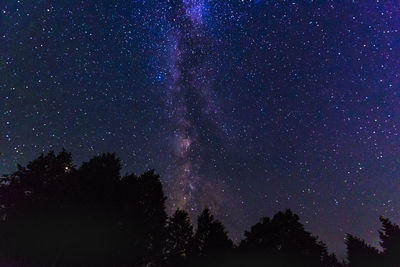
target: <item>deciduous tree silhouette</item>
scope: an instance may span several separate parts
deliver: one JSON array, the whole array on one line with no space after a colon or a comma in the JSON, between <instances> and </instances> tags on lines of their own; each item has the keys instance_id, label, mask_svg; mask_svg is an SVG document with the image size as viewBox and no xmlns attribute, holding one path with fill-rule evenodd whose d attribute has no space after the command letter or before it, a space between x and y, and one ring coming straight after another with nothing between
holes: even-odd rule
<instances>
[{"instance_id":1,"label":"deciduous tree silhouette","mask_svg":"<svg viewBox=\"0 0 400 267\"><path fill-rule=\"evenodd\" d=\"M71 155L63 151L57 155L51 153L41 156L24 167L19 167L18 171L11 175L3 177L0 189L1 214L3 219L0 225L0 251L3 261L16 261L23 266L126 266L161 265L165 236L165 199L159 177L150 171L138 177L134 175L120 176L121 163L113 154L104 154L94 158L76 170L71 163Z\"/></svg>"},{"instance_id":2,"label":"deciduous tree silhouette","mask_svg":"<svg viewBox=\"0 0 400 267\"><path fill-rule=\"evenodd\" d=\"M275 214L272 220L267 217L262 219L261 222L253 226L249 232L245 231L245 238L240 245L240 250L248 257L252 257L255 266L262 266L266 264L277 264L277 262L286 266L335 266L334 256L328 256L326 246L315 237L305 230L303 226L299 221L299 217L289 210L285 212L279 212Z\"/></svg>"},{"instance_id":3,"label":"deciduous tree silhouette","mask_svg":"<svg viewBox=\"0 0 400 267\"><path fill-rule=\"evenodd\" d=\"M346 235L345 243L347 247L347 258L349 267L378 267L382 264L382 260L378 250L375 248L365 243L365 241L358 238L350 234Z\"/></svg>"},{"instance_id":4,"label":"deciduous tree silhouette","mask_svg":"<svg viewBox=\"0 0 400 267\"><path fill-rule=\"evenodd\" d=\"M66 192L63 187L68 178L74 170L71 161L71 155L64 151L56 155L52 151L46 155L41 155L35 160L31 162L25 167L18 165L18 171L8 176L3 176L0 191L1 216L3 219L0 225L0 252L4 258L17 259L21 262L27 261L32 264L41 262L41 260L47 257L46 253L54 255L57 254L58 248L56 244L59 244L62 233L61 229L54 226L54 222L59 220L61 212L59 206L65 204L65 200L64 196Z\"/></svg>"}]
</instances>

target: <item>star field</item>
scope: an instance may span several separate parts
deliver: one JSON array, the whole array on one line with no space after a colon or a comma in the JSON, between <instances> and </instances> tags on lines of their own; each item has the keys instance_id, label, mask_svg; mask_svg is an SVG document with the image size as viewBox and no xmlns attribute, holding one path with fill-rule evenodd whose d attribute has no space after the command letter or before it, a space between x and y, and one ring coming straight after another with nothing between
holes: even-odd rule
<instances>
[{"instance_id":1,"label":"star field","mask_svg":"<svg viewBox=\"0 0 400 267\"><path fill-rule=\"evenodd\" d=\"M168 198L169 209L184 208L195 217L204 206L209 206L226 226L232 238L238 240L244 231L262 216L270 216L279 210L290 208L299 215L306 228L320 237L332 251L343 254L345 233L351 233L366 239L370 244L377 245L378 216L385 215L399 223L400 193L400 135L400 2L395 0L339 1L196 0L92 1L20 1L2 0L0 8L0 173L14 172L17 163L24 164L42 152L67 148L79 162L101 152L115 152L123 161L125 170L140 173L153 167L161 176Z\"/></svg>"}]
</instances>

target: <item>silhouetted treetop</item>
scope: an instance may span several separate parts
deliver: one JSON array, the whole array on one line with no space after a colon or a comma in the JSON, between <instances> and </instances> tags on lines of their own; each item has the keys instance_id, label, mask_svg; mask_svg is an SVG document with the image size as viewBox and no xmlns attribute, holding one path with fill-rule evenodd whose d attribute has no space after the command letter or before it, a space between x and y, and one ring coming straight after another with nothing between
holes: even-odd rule
<instances>
[{"instance_id":1,"label":"silhouetted treetop","mask_svg":"<svg viewBox=\"0 0 400 267\"><path fill-rule=\"evenodd\" d=\"M150 264L161 265L165 234L166 215L165 210L165 198L159 178L152 170L140 176L130 175L120 177L121 164L114 154L104 154L93 158L77 169L72 166L70 153L63 151L56 155L52 152L40 156L25 167L19 166L18 171L5 177L0 188L0 201L3 220L0 224L0 255L3 261L17 260L21 266L105 266L118 265L141 266Z\"/></svg>"},{"instance_id":2,"label":"silhouetted treetop","mask_svg":"<svg viewBox=\"0 0 400 267\"><path fill-rule=\"evenodd\" d=\"M348 264L352 267L369 267L377 266L381 263L381 259L379 253L377 249L365 243L365 241L350 234L346 235L345 243L347 247L347 256Z\"/></svg>"},{"instance_id":3,"label":"silhouetted treetop","mask_svg":"<svg viewBox=\"0 0 400 267\"><path fill-rule=\"evenodd\" d=\"M380 245L382 246L386 266L400 266L400 227L392 223L388 218L380 217L380 222L381 220L382 227L379 232L380 241Z\"/></svg>"},{"instance_id":4,"label":"silhouetted treetop","mask_svg":"<svg viewBox=\"0 0 400 267\"><path fill-rule=\"evenodd\" d=\"M165 210L165 198L159 176L152 169L139 176L132 174L121 175L121 162L113 153L102 154L94 157L77 168L72 163L71 154L63 150L57 154L53 152L42 154L25 166L19 166L16 172L1 177L0 188L0 266L119 266L245 266L279 266L336 267L340 266L334 254L328 254L326 246L314 236L305 230L297 215L290 210L276 213L272 218L264 217L248 231L238 247L234 245L222 223L214 218L209 209L204 209L198 217L196 233L193 232L193 226L186 211L178 210L168 218ZM379 233L383 249L382 253L352 235L348 235L346 240L349 266L399 266L399 258L400 228L385 218L380 218L382 227Z\"/></svg>"},{"instance_id":5,"label":"silhouetted treetop","mask_svg":"<svg viewBox=\"0 0 400 267\"><path fill-rule=\"evenodd\" d=\"M229 238L225 228L220 221L214 219L214 216L209 212L211 211L207 208L199 215L197 225L197 230L195 236L200 256L208 256L211 254L218 253L220 254L229 252L233 247L233 242Z\"/></svg>"},{"instance_id":6,"label":"silhouetted treetop","mask_svg":"<svg viewBox=\"0 0 400 267\"><path fill-rule=\"evenodd\" d=\"M168 218L167 229L167 236L165 250L167 261L167 266L183 266L188 259L194 255L195 244L194 239L193 227L187 212L183 210L176 210L172 217Z\"/></svg>"},{"instance_id":7,"label":"silhouetted treetop","mask_svg":"<svg viewBox=\"0 0 400 267\"><path fill-rule=\"evenodd\" d=\"M326 266L328 257L326 246L315 237L308 232L304 230L304 226L299 221L299 217L290 210L283 212L279 212L274 215L272 219L268 218L262 218L260 222L253 226L250 231L245 231L245 239L241 242L240 247L244 252L267 254L272 258L275 257L282 258L288 265L296 263L299 266Z\"/></svg>"}]
</instances>

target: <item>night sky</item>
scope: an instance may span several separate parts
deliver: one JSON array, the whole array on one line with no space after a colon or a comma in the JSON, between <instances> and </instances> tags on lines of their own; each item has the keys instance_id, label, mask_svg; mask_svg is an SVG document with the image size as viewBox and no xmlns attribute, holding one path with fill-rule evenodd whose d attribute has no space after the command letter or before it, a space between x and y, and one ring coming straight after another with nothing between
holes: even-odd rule
<instances>
[{"instance_id":1,"label":"night sky","mask_svg":"<svg viewBox=\"0 0 400 267\"><path fill-rule=\"evenodd\" d=\"M314 0L293 1L277 0L101 0L97 1L59 0L0 0L0 174L16 171L16 163L25 164L43 152L64 148L72 152L77 166L98 153L115 152L122 160L125 172L141 173L152 168L160 174L168 199L168 211L178 208L187 209L193 218L207 205L225 225L235 241L263 216L271 216L277 211L290 208L299 215L306 229L317 235L335 252L342 256L344 249L343 239L346 232L360 236L373 245L377 245L378 216L383 215L400 222L400 0Z\"/></svg>"}]
</instances>

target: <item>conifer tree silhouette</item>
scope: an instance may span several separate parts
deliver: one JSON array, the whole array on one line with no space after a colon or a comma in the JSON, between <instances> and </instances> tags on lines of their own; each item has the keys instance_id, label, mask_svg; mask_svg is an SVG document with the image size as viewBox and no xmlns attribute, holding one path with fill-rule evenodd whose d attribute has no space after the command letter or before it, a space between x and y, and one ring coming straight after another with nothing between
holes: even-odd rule
<instances>
[{"instance_id":1,"label":"conifer tree silhouette","mask_svg":"<svg viewBox=\"0 0 400 267\"><path fill-rule=\"evenodd\" d=\"M206 207L198 217L196 234L195 235L195 250L196 262L201 263L195 266L216 266L225 260L229 256L233 249L233 242L229 238L225 228L220 221L214 219L214 216L209 212L211 211Z\"/></svg>"},{"instance_id":2,"label":"conifer tree silhouette","mask_svg":"<svg viewBox=\"0 0 400 267\"><path fill-rule=\"evenodd\" d=\"M349 267L377 267L382 263L381 258L377 249L365 243L365 241L350 234L346 235L345 243L347 247L347 258Z\"/></svg>"},{"instance_id":3,"label":"conifer tree silhouette","mask_svg":"<svg viewBox=\"0 0 400 267\"><path fill-rule=\"evenodd\" d=\"M380 219L382 226L379 232L380 242L381 247L382 246L383 250L383 254L384 262L385 266L400 266L400 230L399 226L394 224L387 218L381 216Z\"/></svg>"},{"instance_id":4,"label":"conifer tree silhouette","mask_svg":"<svg viewBox=\"0 0 400 267\"><path fill-rule=\"evenodd\" d=\"M173 216L168 220L167 227L167 237L165 249L166 254L167 258L167 266L183 266L192 255L193 257L194 249L194 238L193 227L187 212L183 210L176 210Z\"/></svg>"}]
</instances>

